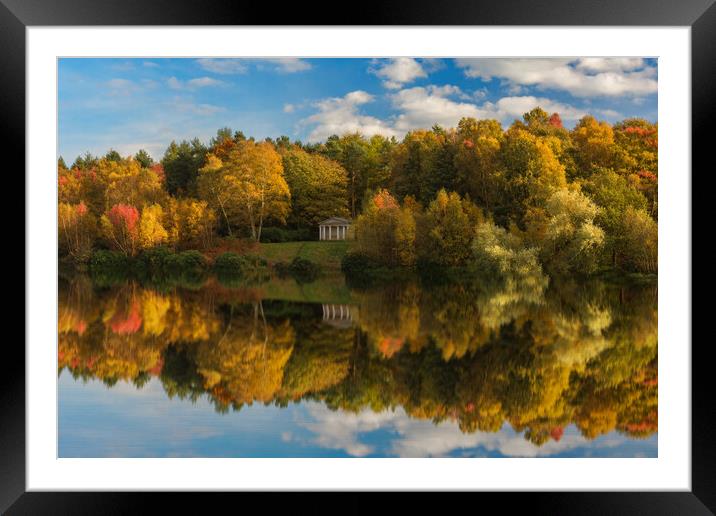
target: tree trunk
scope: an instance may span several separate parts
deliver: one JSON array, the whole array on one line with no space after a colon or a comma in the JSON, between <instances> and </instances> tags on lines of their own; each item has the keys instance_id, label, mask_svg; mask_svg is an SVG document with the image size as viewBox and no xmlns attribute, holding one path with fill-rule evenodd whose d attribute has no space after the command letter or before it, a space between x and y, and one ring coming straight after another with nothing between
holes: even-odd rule
<instances>
[{"instance_id":1,"label":"tree trunk","mask_svg":"<svg viewBox=\"0 0 716 516\"><path fill-rule=\"evenodd\" d=\"M263 222L263 216L265 204L263 191L262 193L260 209L259 215L259 219L258 232L256 242L260 242L261 235Z\"/></svg>"},{"instance_id":2,"label":"tree trunk","mask_svg":"<svg viewBox=\"0 0 716 516\"><path fill-rule=\"evenodd\" d=\"M229 221L228 217L224 208L224 203L220 201L219 200L220 207L225 219L227 226L228 232L230 237L233 236L231 230Z\"/></svg>"},{"instance_id":3,"label":"tree trunk","mask_svg":"<svg viewBox=\"0 0 716 516\"><path fill-rule=\"evenodd\" d=\"M256 236L256 229L254 221L253 212L250 205L249 204L248 209L249 221L250 223L252 238L255 241L257 241Z\"/></svg>"}]
</instances>

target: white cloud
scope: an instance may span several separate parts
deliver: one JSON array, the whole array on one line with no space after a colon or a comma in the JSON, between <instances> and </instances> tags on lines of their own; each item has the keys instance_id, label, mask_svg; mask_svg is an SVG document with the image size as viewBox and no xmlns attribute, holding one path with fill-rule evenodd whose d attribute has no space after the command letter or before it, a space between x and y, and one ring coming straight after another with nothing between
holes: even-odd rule
<instances>
[{"instance_id":1,"label":"white cloud","mask_svg":"<svg viewBox=\"0 0 716 516\"><path fill-rule=\"evenodd\" d=\"M295 73L305 71L311 69L312 67L310 63L300 58L273 58L264 60L275 65L275 71L282 73Z\"/></svg>"},{"instance_id":2,"label":"white cloud","mask_svg":"<svg viewBox=\"0 0 716 516\"><path fill-rule=\"evenodd\" d=\"M472 95L474 99L478 100L482 100L483 99L487 96L488 92L487 88L482 87L484 88L478 89L473 91Z\"/></svg>"},{"instance_id":3,"label":"white cloud","mask_svg":"<svg viewBox=\"0 0 716 516\"><path fill-rule=\"evenodd\" d=\"M341 411L330 411L323 405L311 403L308 410L313 420L299 423L314 434L314 443L324 448L343 450L350 455L360 457L368 455L375 451L373 446L360 442L359 434L378 430L382 428L392 426L391 421L396 418L396 413L386 412L374 412L367 410L358 414L354 414Z\"/></svg>"},{"instance_id":4,"label":"white cloud","mask_svg":"<svg viewBox=\"0 0 716 516\"><path fill-rule=\"evenodd\" d=\"M504 59L476 58L456 58L457 66L465 68L465 76L490 80L494 77L507 80L511 84L523 86L533 86L543 89L554 89L566 91L577 97L630 95L636 96L649 94L657 92L656 67L648 66L643 60L634 58L594 58L572 59L558 58L542 59L526 58Z\"/></svg>"},{"instance_id":5,"label":"white cloud","mask_svg":"<svg viewBox=\"0 0 716 516\"><path fill-rule=\"evenodd\" d=\"M506 425L497 433L483 432L463 433L455 421L445 421L437 425L431 421L410 418L401 407L393 411L374 412L368 408L357 413L333 411L318 403L308 403L307 408L311 418L298 423L313 433L313 443L325 448L343 450L350 455L360 457L378 452L403 457L436 457L447 456L459 450L474 450L495 451L509 457L528 457L549 456L572 449L587 446L592 449L617 447L627 439L618 435L606 437L596 441L589 441L582 437L574 427L567 428L560 441L549 441L540 446L534 445ZM360 441L366 433L381 431L394 436L387 444L389 448L385 450L376 450L376 446Z\"/></svg>"},{"instance_id":6,"label":"white cloud","mask_svg":"<svg viewBox=\"0 0 716 516\"><path fill-rule=\"evenodd\" d=\"M155 62L149 61L144 61L143 64L144 67L151 68L155 68L159 67L159 64Z\"/></svg>"},{"instance_id":7,"label":"white cloud","mask_svg":"<svg viewBox=\"0 0 716 516\"><path fill-rule=\"evenodd\" d=\"M285 103L283 107L283 112L288 113L292 113L295 111L296 107L295 105L289 103Z\"/></svg>"},{"instance_id":8,"label":"white cloud","mask_svg":"<svg viewBox=\"0 0 716 516\"><path fill-rule=\"evenodd\" d=\"M360 114L358 110L359 106L373 101L373 96L363 91L359 90L348 93L343 97L325 99L317 102L313 105L319 110L314 114L300 121L301 125L314 126L307 139L312 142L324 140L334 134L342 135L346 133L357 132L367 135L381 134L387 136L397 135L396 131L385 122L377 118Z\"/></svg>"},{"instance_id":9,"label":"white cloud","mask_svg":"<svg viewBox=\"0 0 716 516\"><path fill-rule=\"evenodd\" d=\"M495 118L505 123L509 123L514 119L521 119L523 114L530 111L536 107L540 107L549 113L558 113L563 120L578 120L588 113L584 111L567 104L557 102L547 98L528 96L511 96L509 97L504 97L493 103L488 102L483 105L483 109L487 112L491 113L491 118Z\"/></svg>"},{"instance_id":10,"label":"white cloud","mask_svg":"<svg viewBox=\"0 0 716 516\"><path fill-rule=\"evenodd\" d=\"M167 85L172 89L181 89L182 87L182 83L175 77L170 77L167 81Z\"/></svg>"},{"instance_id":11,"label":"white cloud","mask_svg":"<svg viewBox=\"0 0 716 516\"><path fill-rule=\"evenodd\" d=\"M138 91L139 90L139 86L131 80L119 78L113 78L106 82L106 86L108 87L108 94L113 97L122 96L128 96Z\"/></svg>"},{"instance_id":12,"label":"white cloud","mask_svg":"<svg viewBox=\"0 0 716 516\"><path fill-rule=\"evenodd\" d=\"M269 68L274 71L280 73L295 73L305 71L313 68L309 62L299 58L288 57L290 58L274 58L258 59L236 58L206 58L198 59L197 62L202 69L219 74L243 74L247 72L251 64L262 66L269 64Z\"/></svg>"},{"instance_id":13,"label":"white cloud","mask_svg":"<svg viewBox=\"0 0 716 516\"><path fill-rule=\"evenodd\" d=\"M420 128L430 128L435 124L439 124L445 127L454 127L462 117L486 118L490 114L471 103L455 101L447 97L454 95L460 95L461 90L455 86L446 85L442 86L415 87L402 90L390 97L395 108L401 111L395 122L395 127L401 134L410 130Z\"/></svg>"},{"instance_id":14,"label":"white cloud","mask_svg":"<svg viewBox=\"0 0 716 516\"><path fill-rule=\"evenodd\" d=\"M184 89L196 89L204 87L217 86L223 85L223 82L209 77L201 77L188 80L184 82L172 76L166 81L169 88L177 90Z\"/></svg>"},{"instance_id":15,"label":"white cloud","mask_svg":"<svg viewBox=\"0 0 716 516\"><path fill-rule=\"evenodd\" d=\"M111 65L111 69L121 72L134 70L134 63L131 61L127 61L119 63L115 63Z\"/></svg>"},{"instance_id":16,"label":"white cloud","mask_svg":"<svg viewBox=\"0 0 716 516\"><path fill-rule=\"evenodd\" d=\"M411 130L428 129L436 124L446 127L456 127L461 118L496 119L506 126L537 106L550 113L559 113L563 121L575 121L588 114L586 110L548 98L528 95L516 95L503 97L496 101L472 102L475 97L483 99L487 92L479 90L468 95L455 85L438 85L410 87L388 95L397 115L385 120L361 114L360 107L374 100L373 96L363 91L352 92L341 98L324 99L314 104L318 111L299 123L305 126L314 126L308 141L320 141L333 134L341 135L350 132L359 132L368 136L375 134L400 137ZM592 111L605 117L618 118L621 114L609 108Z\"/></svg>"},{"instance_id":17,"label":"white cloud","mask_svg":"<svg viewBox=\"0 0 716 516\"><path fill-rule=\"evenodd\" d=\"M618 112L612 109L600 109L596 112L605 117L612 118L620 118L622 115Z\"/></svg>"},{"instance_id":18,"label":"white cloud","mask_svg":"<svg viewBox=\"0 0 716 516\"><path fill-rule=\"evenodd\" d=\"M525 113L538 106L550 113L558 112L563 120L577 120L586 114L584 110L546 98L530 96L512 96L504 97L495 102L485 102L479 105L466 102L459 102L448 97L453 96L463 98L460 89L454 86L446 85L441 87L433 86L412 88L403 90L392 96L393 106L402 112L396 119L395 127L401 134L413 129L428 128L437 123L445 127L455 127L462 117L471 117L482 119L496 119L505 124L511 123L513 119L519 119Z\"/></svg>"},{"instance_id":19,"label":"white cloud","mask_svg":"<svg viewBox=\"0 0 716 516\"><path fill-rule=\"evenodd\" d=\"M132 81L126 79L118 78L114 78L107 81L107 85L111 88L114 89L129 88L133 86Z\"/></svg>"},{"instance_id":20,"label":"white cloud","mask_svg":"<svg viewBox=\"0 0 716 516\"><path fill-rule=\"evenodd\" d=\"M187 82L187 86L191 88L196 88L210 86L216 86L224 84L221 81L207 77L200 77L198 78L191 79Z\"/></svg>"},{"instance_id":21,"label":"white cloud","mask_svg":"<svg viewBox=\"0 0 716 516\"><path fill-rule=\"evenodd\" d=\"M179 110L189 112L196 115L202 116L206 116L214 114L219 112L224 111L224 108L219 106L203 103L195 103L186 101L182 102L175 103L175 107Z\"/></svg>"},{"instance_id":22,"label":"white cloud","mask_svg":"<svg viewBox=\"0 0 716 516\"><path fill-rule=\"evenodd\" d=\"M160 83L155 80L151 79L142 79L141 82L142 86L146 88L147 89L154 89L160 86Z\"/></svg>"},{"instance_id":23,"label":"white cloud","mask_svg":"<svg viewBox=\"0 0 716 516\"><path fill-rule=\"evenodd\" d=\"M602 58L589 57L585 58L580 58L576 64L576 68L586 70L590 72L621 71L629 71L644 67L645 64L643 58Z\"/></svg>"},{"instance_id":24,"label":"white cloud","mask_svg":"<svg viewBox=\"0 0 716 516\"><path fill-rule=\"evenodd\" d=\"M382 64L377 68L369 70L374 74L384 79L383 86L389 89L400 89L404 84L412 82L416 79L427 77L427 74L419 62L414 59L405 57L400 57L387 60L377 61Z\"/></svg>"},{"instance_id":25,"label":"white cloud","mask_svg":"<svg viewBox=\"0 0 716 516\"><path fill-rule=\"evenodd\" d=\"M242 59L225 59L203 58L197 60L199 66L208 71L220 74L242 74L246 72L248 68Z\"/></svg>"}]
</instances>

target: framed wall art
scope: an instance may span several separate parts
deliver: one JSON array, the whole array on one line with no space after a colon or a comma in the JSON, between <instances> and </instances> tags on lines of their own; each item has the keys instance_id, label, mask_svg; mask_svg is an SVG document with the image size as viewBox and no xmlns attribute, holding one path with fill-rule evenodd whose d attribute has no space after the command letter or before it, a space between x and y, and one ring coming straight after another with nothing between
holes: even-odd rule
<instances>
[{"instance_id":1,"label":"framed wall art","mask_svg":"<svg viewBox=\"0 0 716 516\"><path fill-rule=\"evenodd\" d=\"M2 450L3 506L11 515L60 510L98 513L108 504L129 512L143 502L138 494L86 494L81 491L531 491L525 500L541 512L707 514L716 506L704 352L692 343L692 169L705 158L705 127L712 111L716 11L709 1L651 5L645 2L453 3L448 6L396 2L358 10L351 19L314 17L321 9L238 7L227 2L56 2L1 0L2 104L9 148L22 157L25 198L25 351L15 350L3 400Z\"/></svg>"}]
</instances>

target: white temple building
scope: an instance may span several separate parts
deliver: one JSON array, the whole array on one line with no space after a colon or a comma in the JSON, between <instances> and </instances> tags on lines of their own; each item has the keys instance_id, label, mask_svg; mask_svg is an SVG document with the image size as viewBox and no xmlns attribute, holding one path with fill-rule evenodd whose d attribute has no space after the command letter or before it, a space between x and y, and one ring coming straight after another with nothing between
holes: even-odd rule
<instances>
[{"instance_id":1,"label":"white temple building","mask_svg":"<svg viewBox=\"0 0 716 516\"><path fill-rule=\"evenodd\" d=\"M346 240L352 237L351 227L352 222L347 219L339 217L332 217L319 223L319 240Z\"/></svg>"}]
</instances>

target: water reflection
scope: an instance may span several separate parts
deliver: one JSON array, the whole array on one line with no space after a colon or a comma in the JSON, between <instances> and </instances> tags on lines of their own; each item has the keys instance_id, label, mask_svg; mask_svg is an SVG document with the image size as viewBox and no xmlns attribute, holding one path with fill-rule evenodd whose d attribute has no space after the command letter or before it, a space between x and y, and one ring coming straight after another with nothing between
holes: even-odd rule
<instances>
[{"instance_id":1,"label":"water reflection","mask_svg":"<svg viewBox=\"0 0 716 516\"><path fill-rule=\"evenodd\" d=\"M611 286L601 282L547 281L542 278L497 281L479 278L428 285L415 280L351 290L328 280L302 292L302 302L278 298L292 290L283 284L228 288L211 278L200 288L147 288L130 281L102 288L83 275L60 280L58 366L77 380L114 386L98 395L104 402L118 405L119 387L128 381L139 392L161 385L161 397L153 390L152 407L211 403L216 413L239 412L220 416L224 420L249 421L260 405L277 417L272 424L277 439L260 447L262 455L303 455L296 449L310 440L313 456L327 455L338 448L351 455L419 456L447 454L451 450L508 442L517 455L533 456L580 447L584 456L593 444L619 436L620 442L651 437L654 449L657 429L657 298L655 286ZM90 405L83 412L77 382L60 382L60 447L62 456L64 430L68 440L76 429L94 425ZM369 444L356 437L370 429L382 429ZM396 443L395 432L408 437ZM277 414L300 414L290 419Z\"/></svg>"}]
</instances>

